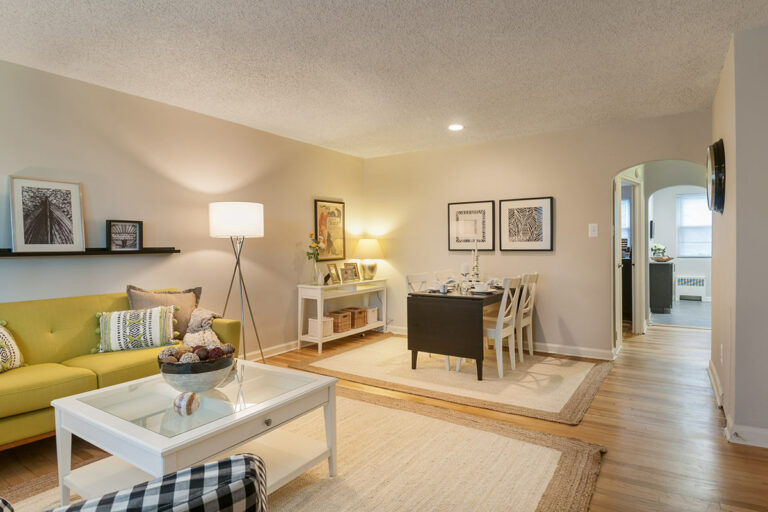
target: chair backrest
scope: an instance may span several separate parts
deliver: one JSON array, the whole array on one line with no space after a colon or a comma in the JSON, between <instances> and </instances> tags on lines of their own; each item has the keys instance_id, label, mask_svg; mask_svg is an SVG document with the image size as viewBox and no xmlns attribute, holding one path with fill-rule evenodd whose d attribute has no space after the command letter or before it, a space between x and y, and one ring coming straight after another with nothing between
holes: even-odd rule
<instances>
[{"instance_id":1,"label":"chair backrest","mask_svg":"<svg viewBox=\"0 0 768 512\"><path fill-rule=\"evenodd\" d=\"M412 292L425 291L428 285L428 283L432 278L429 273L421 273L417 274L410 274L405 276L407 285L407 289L409 293Z\"/></svg>"},{"instance_id":2,"label":"chair backrest","mask_svg":"<svg viewBox=\"0 0 768 512\"><path fill-rule=\"evenodd\" d=\"M456 277L456 273L450 269L442 269L444 270L435 271L434 274L435 279L441 282L446 281L449 279L453 279Z\"/></svg>"},{"instance_id":3,"label":"chair backrest","mask_svg":"<svg viewBox=\"0 0 768 512\"><path fill-rule=\"evenodd\" d=\"M518 304L521 294L521 279L519 276L514 278L505 278L503 281L503 294L498 313L496 328L499 329L503 326L514 325L517 316Z\"/></svg>"},{"instance_id":4,"label":"chair backrest","mask_svg":"<svg viewBox=\"0 0 768 512\"><path fill-rule=\"evenodd\" d=\"M520 319L530 317L533 313L537 282L539 275L538 273L533 273L529 274L524 274L522 280L523 293L520 300L520 306L518 310L518 318Z\"/></svg>"}]
</instances>

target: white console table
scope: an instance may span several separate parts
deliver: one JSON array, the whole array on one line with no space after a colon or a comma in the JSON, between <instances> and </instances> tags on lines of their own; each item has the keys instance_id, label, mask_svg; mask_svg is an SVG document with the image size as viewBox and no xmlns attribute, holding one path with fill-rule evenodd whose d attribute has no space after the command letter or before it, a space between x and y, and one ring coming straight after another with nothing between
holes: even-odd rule
<instances>
[{"instance_id":1,"label":"white console table","mask_svg":"<svg viewBox=\"0 0 768 512\"><path fill-rule=\"evenodd\" d=\"M386 330L387 309L386 286L386 279L372 279L338 284L324 285L302 284L298 285L298 348L300 349L303 341L318 344L318 353L322 353L322 344L326 342L371 330L378 329ZM316 318L321 319L325 314L325 301L344 297L357 296L361 298L360 306L369 307L372 294L378 297L378 316L377 321L356 329L352 329L322 337L310 336L305 329L305 300L312 300L316 302ZM310 315L312 310L308 309Z\"/></svg>"}]
</instances>

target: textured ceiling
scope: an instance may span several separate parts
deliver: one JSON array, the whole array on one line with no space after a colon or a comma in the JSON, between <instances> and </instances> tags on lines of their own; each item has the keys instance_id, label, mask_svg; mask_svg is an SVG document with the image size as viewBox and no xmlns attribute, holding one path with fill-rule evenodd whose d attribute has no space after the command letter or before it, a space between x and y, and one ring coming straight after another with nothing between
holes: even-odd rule
<instances>
[{"instance_id":1,"label":"textured ceiling","mask_svg":"<svg viewBox=\"0 0 768 512\"><path fill-rule=\"evenodd\" d=\"M658 116L707 108L711 103L732 31L768 23L768 0L657 1L637 0L530 0L416 1L230 0L226 1L158 0L0 0L0 59L78 79L356 155L370 157L559 130L615 120ZM466 124L465 132L451 133L445 128L451 121Z\"/></svg>"}]
</instances>

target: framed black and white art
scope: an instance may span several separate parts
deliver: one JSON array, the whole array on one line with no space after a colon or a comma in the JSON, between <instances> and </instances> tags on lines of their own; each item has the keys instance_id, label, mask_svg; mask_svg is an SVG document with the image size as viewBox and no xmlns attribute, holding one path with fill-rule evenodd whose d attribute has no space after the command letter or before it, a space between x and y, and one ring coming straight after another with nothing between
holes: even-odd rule
<instances>
[{"instance_id":1,"label":"framed black and white art","mask_svg":"<svg viewBox=\"0 0 768 512\"><path fill-rule=\"evenodd\" d=\"M107 234L107 249L110 251L140 251L143 247L143 221L113 220L106 220Z\"/></svg>"},{"instance_id":2,"label":"framed black and white art","mask_svg":"<svg viewBox=\"0 0 768 512\"><path fill-rule=\"evenodd\" d=\"M500 250L505 251L553 251L553 197L532 198L499 200L500 230Z\"/></svg>"},{"instance_id":3,"label":"framed black and white art","mask_svg":"<svg viewBox=\"0 0 768 512\"><path fill-rule=\"evenodd\" d=\"M495 205L493 200L488 201L448 203L448 250L453 251L460 251L473 250L476 244L479 251L495 251Z\"/></svg>"},{"instance_id":4,"label":"framed black and white art","mask_svg":"<svg viewBox=\"0 0 768 512\"><path fill-rule=\"evenodd\" d=\"M12 223L12 244L14 252L68 252L85 250L81 183L14 176L10 176L10 191Z\"/></svg>"}]
</instances>

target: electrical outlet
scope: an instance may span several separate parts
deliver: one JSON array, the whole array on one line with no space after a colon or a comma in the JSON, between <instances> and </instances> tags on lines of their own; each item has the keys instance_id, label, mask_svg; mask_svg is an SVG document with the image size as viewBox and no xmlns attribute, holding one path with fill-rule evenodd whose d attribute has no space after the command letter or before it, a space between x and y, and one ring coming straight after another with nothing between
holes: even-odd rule
<instances>
[{"instance_id":1,"label":"electrical outlet","mask_svg":"<svg viewBox=\"0 0 768 512\"><path fill-rule=\"evenodd\" d=\"M588 235L590 238L594 238L598 236L598 224L589 224L588 227Z\"/></svg>"}]
</instances>

